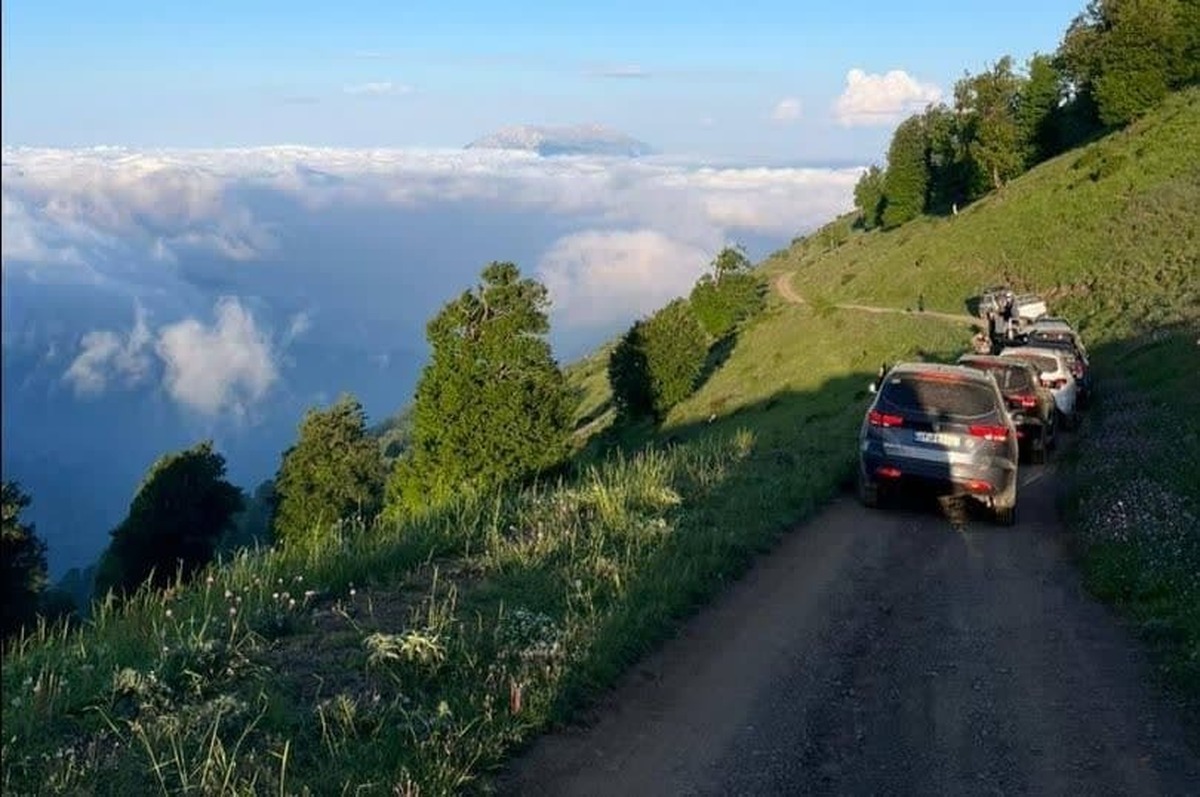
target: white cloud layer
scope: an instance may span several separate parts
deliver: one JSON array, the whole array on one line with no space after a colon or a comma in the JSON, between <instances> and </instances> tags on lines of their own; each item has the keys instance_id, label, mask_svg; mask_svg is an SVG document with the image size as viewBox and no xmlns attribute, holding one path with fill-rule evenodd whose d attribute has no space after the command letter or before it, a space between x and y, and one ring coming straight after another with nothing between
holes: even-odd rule
<instances>
[{"instance_id":1,"label":"white cloud layer","mask_svg":"<svg viewBox=\"0 0 1200 797\"><path fill-rule=\"evenodd\" d=\"M795 121L799 119L801 115L802 107L799 99L792 97L788 97L780 100L775 106L772 112L771 117L773 121L784 123Z\"/></svg>"},{"instance_id":2,"label":"white cloud layer","mask_svg":"<svg viewBox=\"0 0 1200 797\"><path fill-rule=\"evenodd\" d=\"M215 415L227 409L239 415L265 396L278 377L270 341L256 326L253 316L235 299L221 299L215 308L216 322L210 327L192 318L164 327L154 347L165 366L163 384L169 395L184 406L206 415Z\"/></svg>"},{"instance_id":3,"label":"white cloud layer","mask_svg":"<svg viewBox=\"0 0 1200 797\"><path fill-rule=\"evenodd\" d=\"M554 300L557 311L575 326L602 325L612 320L612 307L620 307L625 312L640 316L655 310L693 285L715 253L696 244L679 241L655 230L588 231L560 238L543 258L539 268L540 276Z\"/></svg>"},{"instance_id":4,"label":"white cloud layer","mask_svg":"<svg viewBox=\"0 0 1200 797\"><path fill-rule=\"evenodd\" d=\"M127 388L145 383L157 363L162 370L162 388L181 406L210 417L229 410L238 416L264 397L280 375L270 338L259 329L252 314L234 297L224 297L215 305L215 321L210 327L192 317L167 325L152 333L146 321L146 313L139 305L133 328L125 335L109 330L91 330L82 337L80 351L62 376L80 395L99 395L120 377ZM304 333L307 318L298 315L284 338L286 342Z\"/></svg>"},{"instance_id":5,"label":"white cloud layer","mask_svg":"<svg viewBox=\"0 0 1200 797\"><path fill-rule=\"evenodd\" d=\"M473 236L476 223L491 210L531 221L531 234L514 237L536 255L519 264L550 287L556 329L620 323L687 291L698 273L724 243L752 239L783 242L849 208L860 169L713 167L658 157L636 159L573 157L541 158L529 153L481 150L336 149L283 146L226 150L4 149L2 262L6 281L15 276L98 285L131 302L150 294L176 303L168 313L148 303L158 319L193 317L207 310L217 295L239 293L234 280L266 274L254 289L255 300L271 305L275 289L306 297L301 306L336 324L325 289L354 285L371 301L381 296L372 283L408 269L414 279L434 279L440 264L424 262L402 248L385 251L371 244L367 256L300 265L285 244L301 235L320 236L324 219L362 214L397 227L438 207L439 219L462 215L454 235ZM175 329L164 344L161 330L153 348L168 368L167 390L186 405L207 413L254 401L274 379L251 318L235 305L221 306L213 329L196 324ZM103 331L84 343L69 381L79 390L103 390L115 375L130 378L130 340ZM283 347L312 323L292 302L275 321ZM363 222L362 236L380 235L376 222ZM227 377L223 358L206 358L205 351L232 357Z\"/></svg>"},{"instance_id":6,"label":"white cloud layer","mask_svg":"<svg viewBox=\"0 0 1200 797\"><path fill-rule=\"evenodd\" d=\"M120 376L124 377L126 385L132 387L143 381L152 365L146 346L151 343L151 335L146 322L146 314L143 307L137 306L135 325L126 336L107 330L93 330L84 335L81 342L81 350L63 376L82 395L94 395L105 392L111 377Z\"/></svg>"},{"instance_id":7,"label":"white cloud layer","mask_svg":"<svg viewBox=\"0 0 1200 797\"><path fill-rule=\"evenodd\" d=\"M943 96L942 90L934 84L921 82L902 70L891 70L884 74L870 74L859 68L854 68L847 73L845 89L835 103L835 117L842 126L874 126L894 124L913 112L920 111L928 104L938 102Z\"/></svg>"}]
</instances>

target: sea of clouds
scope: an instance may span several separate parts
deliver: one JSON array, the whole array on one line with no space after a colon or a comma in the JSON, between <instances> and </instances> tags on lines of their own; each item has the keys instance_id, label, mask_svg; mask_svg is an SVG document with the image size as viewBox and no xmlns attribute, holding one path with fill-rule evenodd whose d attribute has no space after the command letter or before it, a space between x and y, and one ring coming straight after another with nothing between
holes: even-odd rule
<instances>
[{"instance_id":1,"label":"sea of clouds","mask_svg":"<svg viewBox=\"0 0 1200 797\"><path fill-rule=\"evenodd\" d=\"M425 355L424 324L445 302L474 285L487 261L510 260L547 285L553 303L551 340L561 361L575 358L690 287L723 245L741 241L756 259L850 207L860 169L703 166L670 159L546 158L519 152L476 150L356 150L284 147L213 150L46 149L6 147L3 152L3 478L20 480L34 498L31 516L47 541L53 573L89 564L107 542L107 532L123 517L142 473L157 456L211 436L228 459L231 477L248 488L272 474L305 409L353 391L376 422L409 401Z\"/></svg>"}]
</instances>

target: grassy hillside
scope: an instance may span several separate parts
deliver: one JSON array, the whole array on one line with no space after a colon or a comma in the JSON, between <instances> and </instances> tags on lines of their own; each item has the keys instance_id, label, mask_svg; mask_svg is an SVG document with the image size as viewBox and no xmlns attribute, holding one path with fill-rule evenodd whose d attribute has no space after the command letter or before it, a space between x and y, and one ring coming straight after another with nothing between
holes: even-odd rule
<instances>
[{"instance_id":1,"label":"grassy hillside","mask_svg":"<svg viewBox=\"0 0 1200 797\"><path fill-rule=\"evenodd\" d=\"M1112 339L1171 320L1200 314L1197 255L1200 244L1200 213L1195 202L1200 189L1200 109L1200 92L1193 90L1171 98L1162 110L1123 131L1055 158L953 217L919 219L893 231L848 235L843 245L829 252L823 241L835 236L813 235L809 241L769 260L768 272L797 271L792 284L809 299L914 307L922 293L927 308L963 313L966 299L986 286L1005 280L1019 288L1037 289L1095 341Z\"/></svg>"},{"instance_id":2,"label":"grassy hillside","mask_svg":"<svg viewBox=\"0 0 1200 797\"><path fill-rule=\"evenodd\" d=\"M1197 402L1200 167L1195 157L1200 95L1193 91L1134 129L1047 164L954 218L918 221L890 233L840 236L814 236L764 264L763 279L789 278L808 303L795 304L774 293L768 307L719 358L697 394L673 410L661 429L612 429L602 353L569 369L579 392L580 468L560 483L432 513L414 523L347 535L308 558L277 552L242 556L197 585L136 601L125 611L101 610L83 632L32 638L4 661L4 793L185 793L439 794L465 790L526 740L588 700L777 539L836 492L849 475L869 380L882 361L949 357L965 347L970 331L961 323L914 314L882 315L834 309L832 300L907 307L923 292L927 308L958 312L974 289L998 279L1048 291L1056 307L1087 324L1103 392L1077 449L1079 484L1069 505L1095 589L1122 603L1163 649L1162 661L1186 684L1200 663L1197 587ZM1114 499L1138 511L1113 520Z\"/></svg>"}]
</instances>

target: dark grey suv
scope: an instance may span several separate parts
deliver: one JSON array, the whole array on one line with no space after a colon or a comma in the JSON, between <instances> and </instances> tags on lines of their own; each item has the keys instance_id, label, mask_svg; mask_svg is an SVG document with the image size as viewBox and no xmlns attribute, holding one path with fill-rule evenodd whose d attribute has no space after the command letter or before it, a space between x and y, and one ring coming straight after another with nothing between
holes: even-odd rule
<instances>
[{"instance_id":1,"label":"dark grey suv","mask_svg":"<svg viewBox=\"0 0 1200 797\"><path fill-rule=\"evenodd\" d=\"M863 420L859 437L858 487L860 499L866 506L876 507L887 494L906 485L932 486L944 492L972 497L990 509L998 524L1011 525L1015 519L1019 455L1017 432L998 386L991 374L964 366L927 363L907 363L895 365L880 381L874 399Z\"/></svg>"}]
</instances>

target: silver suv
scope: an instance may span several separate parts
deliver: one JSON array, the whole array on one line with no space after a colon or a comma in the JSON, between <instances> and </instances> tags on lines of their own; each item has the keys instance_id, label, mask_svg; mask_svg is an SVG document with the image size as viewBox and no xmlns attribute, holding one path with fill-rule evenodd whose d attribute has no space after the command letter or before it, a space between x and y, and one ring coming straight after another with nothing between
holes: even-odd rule
<instances>
[{"instance_id":1,"label":"silver suv","mask_svg":"<svg viewBox=\"0 0 1200 797\"><path fill-rule=\"evenodd\" d=\"M1015 522L1018 473L1018 435L999 387L991 374L964 366L928 363L905 363L894 366L879 382L874 399L863 420L859 436L858 491L863 505L877 507L888 492L907 484L919 484L970 497L990 508L996 521L1005 526Z\"/></svg>"}]
</instances>

